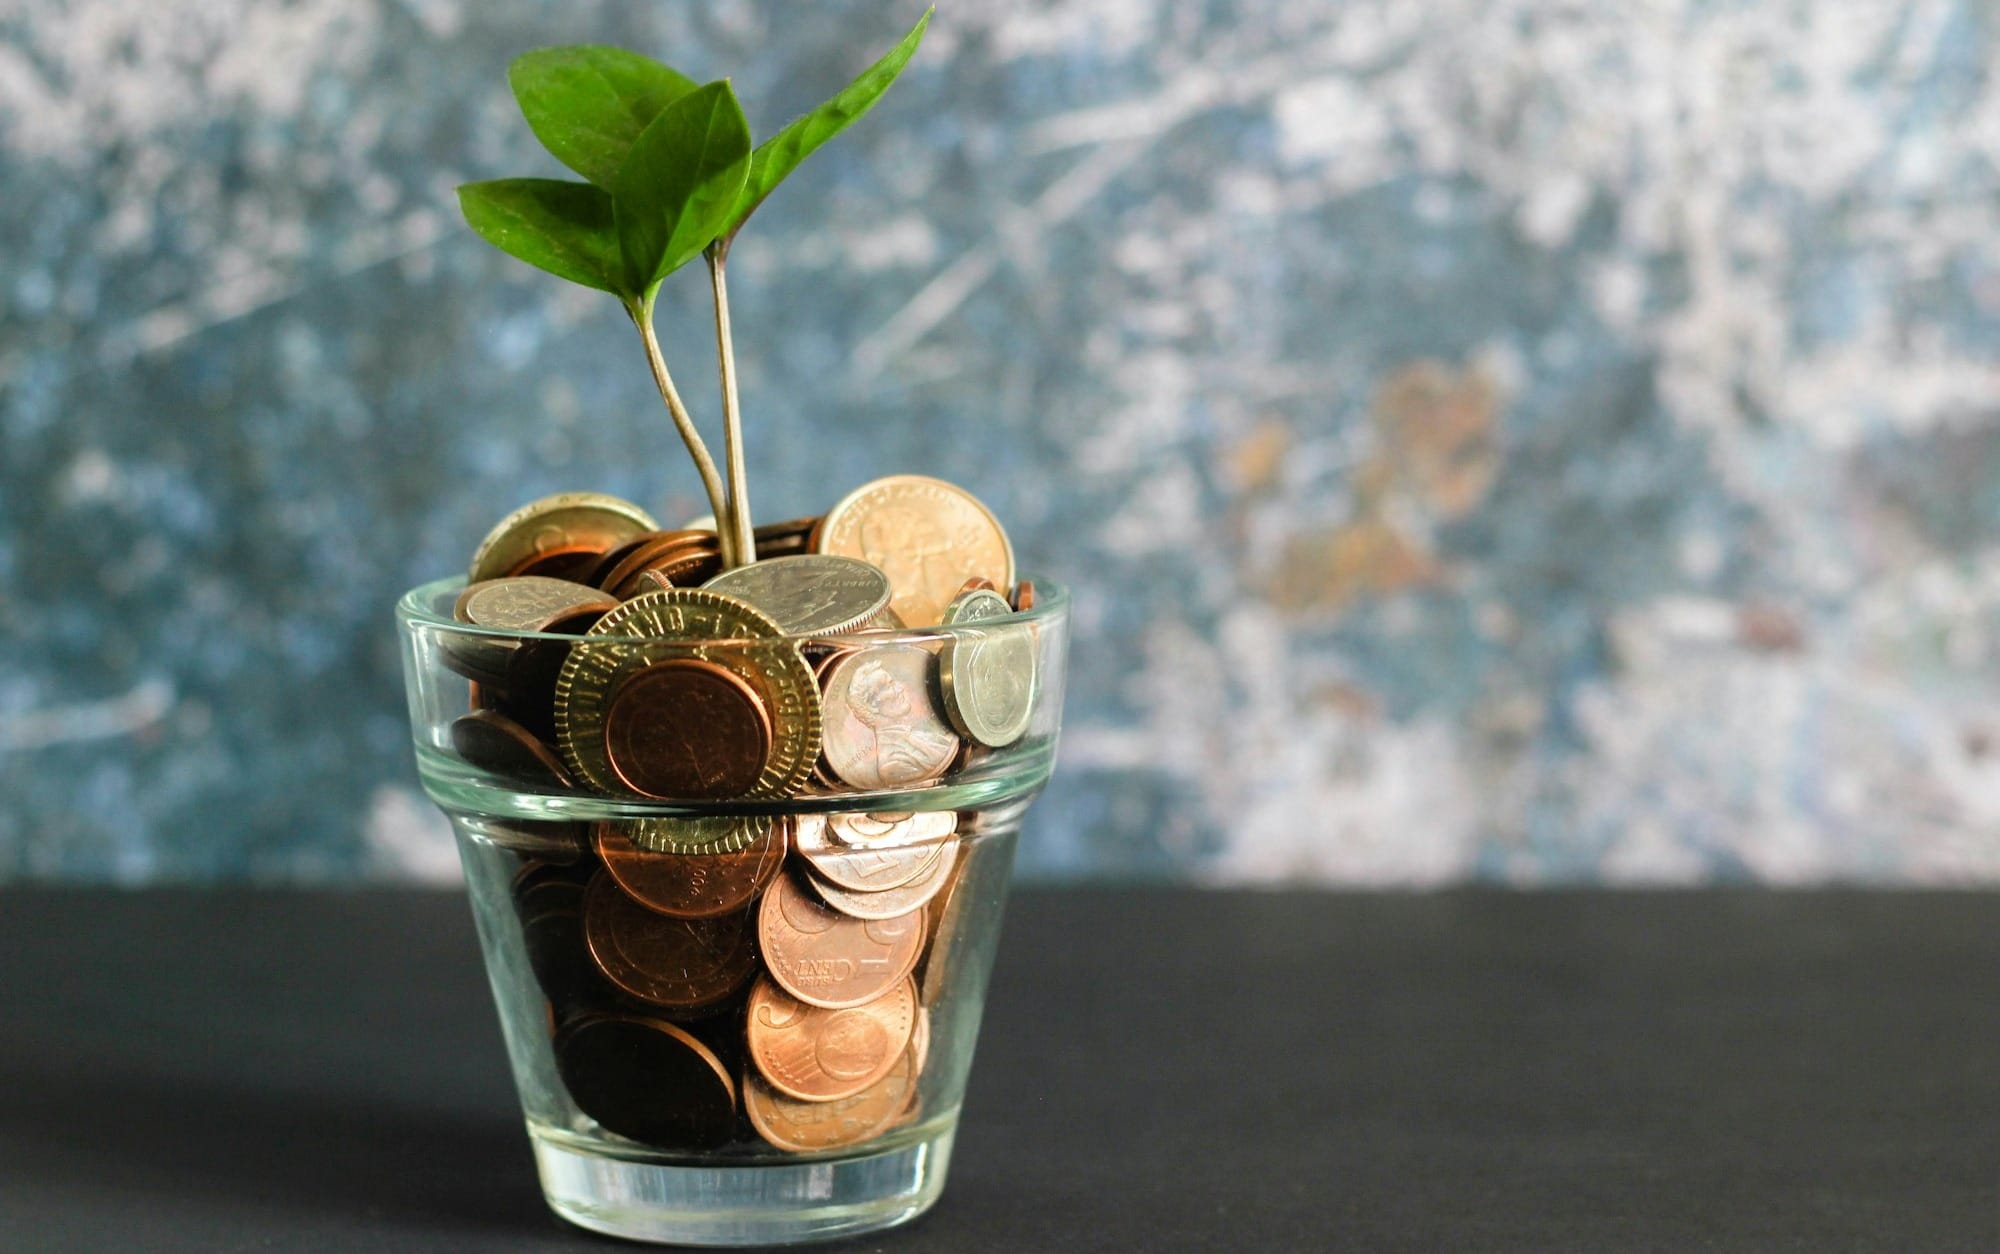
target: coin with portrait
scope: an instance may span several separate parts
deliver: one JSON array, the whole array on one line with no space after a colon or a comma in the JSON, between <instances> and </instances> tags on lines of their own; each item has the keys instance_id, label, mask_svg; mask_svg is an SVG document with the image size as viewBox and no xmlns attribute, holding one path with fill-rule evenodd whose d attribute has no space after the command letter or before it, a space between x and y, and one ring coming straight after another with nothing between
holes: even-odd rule
<instances>
[{"instance_id":1,"label":"coin with portrait","mask_svg":"<svg viewBox=\"0 0 2000 1254\"><path fill-rule=\"evenodd\" d=\"M823 738L828 767L843 782L862 789L895 789L935 779L949 767L960 749L960 740L932 704L930 679L934 658L918 645L881 642L837 656L826 668L823 696Z\"/></svg>"}]
</instances>

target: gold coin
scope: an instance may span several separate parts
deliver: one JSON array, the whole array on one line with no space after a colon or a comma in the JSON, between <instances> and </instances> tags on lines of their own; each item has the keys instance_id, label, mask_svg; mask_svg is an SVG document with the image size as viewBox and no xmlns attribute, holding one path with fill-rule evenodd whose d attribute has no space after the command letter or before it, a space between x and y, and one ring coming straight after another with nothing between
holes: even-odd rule
<instances>
[{"instance_id":1,"label":"gold coin","mask_svg":"<svg viewBox=\"0 0 2000 1254\"><path fill-rule=\"evenodd\" d=\"M817 552L862 559L886 572L893 590L890 607L901 621L915 628L938 623L945 608L969 578L985 578L1000 586L1011 586L1014 572L1013 554L1006 533L990 510L964 490L939 479L916 475L898 475L876 480L854 491L828 512L817 534Z\"/></svg>"},{"instance_id":2,"label":"gold coin","mask_svg":"<svg viewBox=\"0 0 2000 1254\"><path fill-rule=\"evenodd\" d=\"M616 794L628 791L610 759L605 740L606 716L613 697L625 679L662 661L694 659L719 665L749 685L762 700L771 725L772 745L753 786L743 796L753 798L794 795L810 777L820 744L820 700L812 672L798 648L769 617L732 597L699 589L671 588L634 597L600 619L569 652L555 685L557 743L573 772L601 792Z\"/></svg>"},{"instance_id":3,"label":"gold coin","mask_svg":"<svg viewBox=\"0 0 2000 1254\"><path fill-rule=\"evenodd\" d=\"M472 583L512 575L541 556L564 551L606 551L641 533L658 529L658 523L637 505L603 493L576 492L556 494L528 503L506 516L487 534L474 553L467 583Z\"/></svg>"}]
</instances>

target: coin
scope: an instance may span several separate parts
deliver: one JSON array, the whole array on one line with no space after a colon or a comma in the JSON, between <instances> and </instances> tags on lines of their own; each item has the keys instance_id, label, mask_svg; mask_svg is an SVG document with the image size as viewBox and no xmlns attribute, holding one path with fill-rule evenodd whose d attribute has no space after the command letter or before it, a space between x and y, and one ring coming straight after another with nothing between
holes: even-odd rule
<instances>
[{"instance_id":1,"label":"coin","mask_svg":"<svg viewBox=\"0 0 2000 1254\"><path fill-rule=\"evenodd\" d=\"M938 653L938 679L942 705L955 730L970 740L993 748L1004 747L1020 739L1030 724L1037 678L1036 641L1030 626L1019 622L978 629L965 624L1009 617L1015 612L1006 599L991 590L966 591L945 610L945 624L952 627Z\"/></svg>"},{"instance_id":2,"label":"coin","mask_svg":"<svg viewBox=\"0 0 2000 1254\"><path fill-rule=\"evenodd\" d=\"M571 1023L558 1034L554 1051L562 1081L576 1107L608 1131L645 1144L672 1149L710 1149L729 1142L736 1130L736 1092L728 1070L711 1049L681 1027L652 1018L619 1014L596 1014Z\"/></svg>"},{"instance_id":3,"label":"coin","mask_svg":"<svg viewBox=\"0 0 2000 1254\"><path fill-rule=\"evenodd\" d=\"M451 741L457 754L479 770L508 777L513 782L540 790L567 791L575 786L556 755L520 723L495 710L480 709L459 717L450 726Z\"/></svg>"},{"instance_id":4,"label":"coin","mask_svg":"<svg viewBox=\"0 0 2000 1254\"><path fill-rule=\"evenodd\" d=\"M812 675L798 649L768 617L734 598L700 589L674 588L634 597L600 619L568 656L554 689L556 742L572 771L598 790L615 794L625 787L612 765L604 743L605 718L614 690L630 675L660 661L692 658L721 665L749 684L763 704L772 732L771 749L748 797L774 797L794 794L811 774L820 739L820 704Z\"/></svg>"},{"instance_id":5,"label":"coin","mask_svg":"<svg viewBox=\"0 0 2000 1254\"><path fill-rule=\"evenodd\" d=\"M509 632L546 632L551 625L590 609L602 613L616 607L616 600L592 588L567 580L532 576L520 576L492 579L470 584L460 593L454 604L454 617L461 622L480 627Z\"/></svg>"},{"instance_id":6,"label":"coin","mask_svg":"<svg viewBox=\"0 0 2000 1254\"><path fill-rule=\"evenodd\" d=\"M860 558L884 570L895 590L890 604L902 621L915 627L938 623L943 610L968 577L983 577L1002 587L1013 582L1014 558L1005 532L991 512L973 496L952 484L926 476L900 475L876 480L852 492L825 515L814 546L817 552Z\"/></svg>"},{"instance_id":7,"label":"coin","mask_svg":"<svg viewBox=\"0 0 2000 1254\"><path fill-rule=\"evenodd\" d=\"M751 1059L761 1076L780 1092L808 1102L833 1101L857 1094L887 1075L905 1052L914 1029L916 1002L913 985L905 978L875 1000L863 1006L840 1009L817 1007L792 997L769 978L759 978L749 997L746 1036Z\"/></svg>"},{"instance_id":8,"label":"coin","mask_svg":"<svg viewBox=\"0 0 2000 1254\"><path fill-rule=\"evenodd\" d=\"M911 972L920 954L926 924L920 909L898 917L866 921L841 915L808 896L789 876L780 876L765 893L758 914L758 945L770 975L790 994L811 1005L837 1009L865 1004L877 998Z\"/></svg>"},{"instance_id":9,"label":"coin","mask_svg":"<svg viewBox=\"0 0 2000 1254\"><path fill-rule=\"evenodd\" d=\"M606 703L602 732L604 753L619 779L633 792L656 798L721 799L743 795L756 786L771 751L772 727L760 696L748 682L722 665L695 658L674 658L651 664L621 679Z\"/></svg>"},{"instance_id":10,"label":"coin","mask_svg":"<svg viewBox=\"0 0 2000 1254\"><path fill-rule=\"evenodd\" d=\"M1013 605L1017 612L1026 613L1034 609L1036 602L1035 585L1030 581L1024 580L1014 586L1012 601Z\"/></svg>"},{"instance_id":11,"label":"coin","mask_svg":"<svg viewBox=\"0 0 2000 1254\"><path fill-rule=\"evenodd\" d=\"M636 586L637 577L650 570L675 581L710 565L719 566L720 552L718 541L712 534L704 532L678 531L656 533L643 543L625 548L625 557L603 573L599 582L603 589L616 595L625 596L624 590Z\"/></svg>"},{"instance_id":12,"label":"coin","mask_svg":"<svg viewBox=\"0 0 2000 1254\"><path fill-rule=\"evenodd\" d=\"M625 893L654 911L677 917L704 918L730 913L751 903L779 872L787 852L786 822L773 819L763 840L742 850L713 853L657 853L640 848L629 839L621 824L605 822L596 827L595 845L605 867Z\"/></svg>"},{"instance_id":13,"label":"coin","mask_svg":"<svg viewBox=\"0 0 2000 1254\"><path fill-rule=\"evenodd\" d=\"M584 936L593 960L608 979L629 995L672 1010L694 1010L711 1006L727 998L750 977L756 962L755 935L747 915L737 914L711 919L676 918L655 912L626 895L609 871L595 875L585 894L583 909Z\"/></svg>"},{"instance_id":14,"label":"coin","mask_svg":"<svg viewBox=\"0 0 2000 1254\"><path fill-rule=\"evenodd\" d=\"M830 664L825 675L825 749L830 770L845 783L864 789L898 788L934 779L948 767L959 749L959 740L933 706L930 694L931 655L919 645L882 643L841 656Z\"/></svg>"},{"instance_id":15,"label":"coin","mask_svg":"<svg viewBox=\"0 0 2000 1254\"><path fill-rule=\"evenodd\" d=\"M570 553L602 552L642 532L658 529L658 524L636 504L595 492L558 493L526 504L503 518L486 536L475 551L468 577L469 583L516 574L545 556Z\"/></svg>"},{"instance_id":16,"label":"coin","mask_svg":"<svg viewBox=\"0 0 2000 1254\"><path fill-rule=\"evenodd\" d=\"M859 892L878 892L904 885L928 871L943 845L935 842L877 846L853 846L832 837L832 821L798 824L795 848L820 880Z\"/></svg>"},{"instance_id":17,"label":"coin","mask_svg":"<svg viewBox=\"0 0 2000 1254\"><path fill-rule=\"evenodd\" d=\"M893 920L919 909L934 897L947 881L957 860L960 841L948 840L939 845L934 859L928 862L916 878L897 887L871 892L859 892L830 883L815 873L808 876L812 888L825 903L839 913L861 920Z\"/></svg>"},{"instance_id":18,"label":"coin","mask_svg":"<svg viewBox=\"0 0 2000 1254\"><path fill-rule=\"evenodd\" d=\"M567 637L582 636L603 614L588 605L571 616L552 621L544 634L521 640L511 656L499 687L505 694L503 709L545 743L556 744L555 691L560 672L575 642Z\"/></svg>"},{"instance_id":19,"label":"coin","mask_svg":"<svg viewBox=\"0 0 2000 1254\"><path fill-rule=\"evenodd\" d=\"M659 853L726 853L745 849L765 838L774 820L766 817L747 815L724 815L695 817L653 817L625 820L622 826L624 835L639 850Z\"/></svg>"},{"instance_id":20,"label":"coin","mask_svg":"<svg viewBox=\"0 0 2000 1254\"><path fill-rule=\"evenodd\" d=\"M824 817L827 838L849 848L892 848L919 844L930 845L956 832L959 818L955 811L923 811L906 813L879 813L843 812Z\"/></svg>"},{"instance_id":21,"label":"coin","mask_svg":"<svg viewBox=\"0 0 2000 1254\"><path fill-rule=\"evenodd\" d=\"M604 979L590 958L583 939L582 915L585 888L570 869L542 863L529 863L516 878L512 890L525 953L537 983L551 1004L562 1013L605 995Z\"/></svg>"},{"instance_id":22,"label":"coin","mask_svg":"<svg viewBox=\"0 0 2000 1254\"><path fill-rule=\"evenodd\" d=\"M745 1071L741 1085L744 1108L752 1127L763 1139L780 1149L801 1152L833 1149L865 1142L889 1128L910 1104L921 1065L913 1048L906 1048L886 1076L852 1096L831 1101L802 1101L779 1092L762 1079L754 1067Z\"/></svg>"},{"instance_id":23,"label":"coin","mask_svg":"<svg viewBox=\"0 0 2000 1254\"><path fill-rule=\"evenodd\" d=\"M868 562L829 554L767 558L722 572L702 586L740 598L768 614L790 635L838 634L866 625L889 604L891 591L888 576Z\"/></svg>"}]
</instances>

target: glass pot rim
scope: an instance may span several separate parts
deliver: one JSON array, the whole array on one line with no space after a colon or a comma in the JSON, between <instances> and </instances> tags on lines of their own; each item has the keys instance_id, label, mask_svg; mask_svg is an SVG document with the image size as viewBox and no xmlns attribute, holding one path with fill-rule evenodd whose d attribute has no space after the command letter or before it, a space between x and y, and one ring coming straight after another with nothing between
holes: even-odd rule
<instances>
[{"instance_id":1,"label":"glass pot rim","mask_svg":"<svg viewBox=\"0 0 2000 1254\"><path fill-rule=\"evenodd\" d=\"M963 632L985 631L1017 625L1036 625L1066 618L1072 600L1067 586L1033 574L1017 576L1033 584L1036 602L1031 609L954 625L872 629L864 633L807 633L757 638L663 638L655 636L592 636L594 642L667 643L683 647L761 645L776 639L795 643L864 640L873 645L900 643L917 644L947 640ZM450 615L450 603L468 585L465 575L454 575L417 585L398 597L394 611L404 630L423 629L447 632L458 636L509 641L559 641L573 643L580 638L571 633L526 631L480 626L459 621Z\"/></svg>"}]
</instances>

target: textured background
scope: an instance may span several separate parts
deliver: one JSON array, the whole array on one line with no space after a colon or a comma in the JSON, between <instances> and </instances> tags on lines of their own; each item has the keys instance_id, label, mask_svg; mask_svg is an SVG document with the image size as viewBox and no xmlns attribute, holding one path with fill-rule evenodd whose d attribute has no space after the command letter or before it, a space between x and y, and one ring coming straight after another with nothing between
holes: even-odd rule
<instances>
[{"instance_id":1,"label":"textured background","mask_svg":"<svg viewBox=\"0 0 2000 1254\"><path fill-rule=\"evenodd\" d=\"M2000 109L1994 9L1974 2L1110 1L947 8L907 76L860 127L811 160L760 214L732 256L755 504L766 518L814 512L876 472L929 471L969 485L1007 520L1026 563L1080 589L1064 769L1029 823L1027 873L1363 881L2000 880L2000 720L1993 666L2000 595ZM608 489L681 517L703 507L614 303L517 265L458 224L450 189L464 179L550 172L503 86L508 57L538 43L615 41L736 85L760 134L827 94L913 20L916 4L534 4L412 0L0 0L0 878L167 879L449 876L453 858L409 764L388 606L401 587L453 570L499 513L552 489ZM711 422L704 286L691 270L663 298L669 354Z\"/></svg>"}]
</instances>

